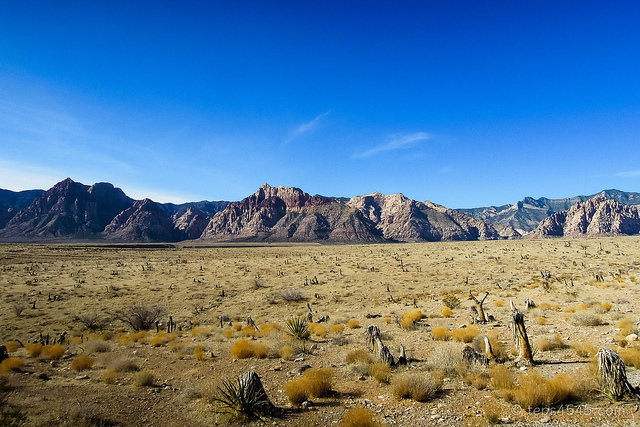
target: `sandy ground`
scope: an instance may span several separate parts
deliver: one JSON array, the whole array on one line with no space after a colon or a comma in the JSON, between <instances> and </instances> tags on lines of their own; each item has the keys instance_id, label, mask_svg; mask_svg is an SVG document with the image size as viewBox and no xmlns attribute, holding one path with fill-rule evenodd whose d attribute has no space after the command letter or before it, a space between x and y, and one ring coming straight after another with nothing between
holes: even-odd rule
<instances>
[{"instance_id":1,"label":"sandy ground","mask_svg":"<svg viewBox=\"0 0 640 427\"><path fill-rule=\"evenodd\" d=\"M195 426L236 423L209 399L219 383L253 369L260 377L273 404L288 411L284 416L252 421L256 424L296 426L339 425L346 411L355 407L368 407L381 425L487 425L493 421L505 425L635 425L640 415L635 401L614 403L595 393L556 407L526 411L508 401L491 383L480 391L454 373L445 375L442 391L432 400L422 403L395 397L392 385L379 383L358 366L345 362L348 354L367 348L362 331L369 324L379 325L385 343L397 358L400 343L405 346L410 365L393 369L392 376L438 370L439 359L455 358L465 344L433 340L430 331L440 325L452 330L471 323L469 291L480 297L489 292L483 307L496 321L478 326L480 335L495 334L507 352L512 346L510 299L523 311L526 298L534 300L538 308L525 311L527 331L534 347L542 347L542 340L559 339L564 348L534 353L539 365L522 370L506 361L516 377L535 370L547 379L564 372L587 381L589 356L580 356L574 347L586 344L620 350L619 343L634 349L636 342L623 342L623 334L637 331L638 263L640 237L575 240L507 241L369 245L322 245L143 248L87 245L0 245L0 343L29 343L49 336L51 342L66 331L64 354L58 359L31 355L26 347L10 348L9 357L21 359L21 369L2 373L6 407L18 408L27 425L77 425L80 419L87 425ZM314 398L307 408L292 408L283 389L303 365L333 368L332 392L326 397ZM116 311L139 303L164 307L161 329L165 329L170 314L177 326L176 336L154 347L155 328L132 343L132 328L116 318ZM310 305L314 319L327 315L326 330L337 324L345 326L342 333L312 334L304 345L284 335L285 322L293 316L308 314ZM270 348L266 358L234 359L230 348L242 337ZM258 325L277 323L282 330L247 338L232 326L244 327L249 314ZM399 326L404 314L418 309L425 315L410 331ZM450 317L442 317L443 297L453 294L460 302ZM89 370L76 371L71 364L80 355L89 355L95 362ZM152 373L153 385L135 387L138 372ZM575 316L588 315L601 321L601 326L584 326ZM626 368L632 385L640 383L640 376L634 367ZM95 316L101 325L92 331L81 322ZM284 346L293 346L295 354L283 359L278 352ZM120 370L123 359L137 366L137 373ZM204 348L203 361L194 356L195 346ZM302 296L299 301L286 301L286 294ZM349 320L357 320L359 328L346 327ZM114 376L111 384L105 383L105 372ZM227 319L220 328L220 315Z\"/></svg>"}]
</instances>

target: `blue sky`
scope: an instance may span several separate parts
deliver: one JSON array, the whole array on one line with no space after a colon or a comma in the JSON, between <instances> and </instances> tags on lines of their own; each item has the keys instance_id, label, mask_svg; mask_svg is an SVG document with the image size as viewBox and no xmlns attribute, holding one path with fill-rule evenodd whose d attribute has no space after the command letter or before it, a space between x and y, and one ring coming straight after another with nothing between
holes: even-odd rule
<instances>
[{"instance_id":1,"label":"blue sky","mask_svg":"<svg viewBox=\"0 0 640 427\"><path fill-rule=\"evenodd\" d=\"M88 2L0 0L0 188L15 190L46 188L67 177L88 184L108 180L134 198L149 197L157 201L240 200L264 183L299 187L308 193L347 197L378 191L387 194L401 192L413 199L428 200L453 208L508 204L527 196L561 198L613 188L640 192L640 1L601 2L591 1L425 1L409 2L286 1Z\"/></svg>"}]
</instances>

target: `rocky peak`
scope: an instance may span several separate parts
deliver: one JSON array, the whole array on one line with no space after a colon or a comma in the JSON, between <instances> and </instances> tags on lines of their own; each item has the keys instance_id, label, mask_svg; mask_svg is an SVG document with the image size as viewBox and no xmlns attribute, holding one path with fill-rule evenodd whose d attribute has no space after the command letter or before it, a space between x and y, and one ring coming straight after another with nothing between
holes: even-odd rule
<instances>
[{"instance_id":1,"label":"rocky peak","mask_svg":"<svg viewBox=\"0 0 640 427\"><path fill-rule=\"evenodd\" d=\"M104 229L104 236L109 239L121 241L133 242L175 241L179 239L172 223L158 204L149 199L136 200L131 207L118 214Z\"/></svg>"},{"instance_id":2,"label":"rocky peak","mask_svg":"<svg viewBox=\"0 0 640 427\"><path fill-rule=\"evenodd\" d=\"M531 237L587 237L608 236L637 234L640 230L640 216L636 207L624 205L617 201L608 198L603 194L599 194L594 197L583 202L577 203L567 210L553 214L541 222L537 229L531 233Z\"/></svg>"}]
</instances>

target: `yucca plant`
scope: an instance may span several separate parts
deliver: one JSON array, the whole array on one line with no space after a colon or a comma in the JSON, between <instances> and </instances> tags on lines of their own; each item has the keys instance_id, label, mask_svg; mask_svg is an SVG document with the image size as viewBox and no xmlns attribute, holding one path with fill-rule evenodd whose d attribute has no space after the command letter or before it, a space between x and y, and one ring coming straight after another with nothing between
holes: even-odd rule
<instances>
[{"instance_id":1,"label":"yucca plant","mask_svg":"<svg viewBox=\"0 0 640 427\"><path fill-rule=\"evenodd\" d=\"M218 387L218 395L212 399L220 403L223 407L237 416L249 419L259 418L259 415L269 413L274 408L267 396L261 382L255 373L250 372L254 374L257 380L251 376L246 374L240 377L235 381L223 381L221 386Z\"/></svg>"},{"instance_id":2,"label":"yucca plant","mask_svg":"<svg viewBox=\"0 0 640 427\"><path fill-rule=\"evenodd\" d=\"M287 334L288 334L298 339L302 340L306 339L309 335L309 324L307 320L302 316L298 316L288 320L286 323L287 329Z\"/></svg>"}]
</instances>

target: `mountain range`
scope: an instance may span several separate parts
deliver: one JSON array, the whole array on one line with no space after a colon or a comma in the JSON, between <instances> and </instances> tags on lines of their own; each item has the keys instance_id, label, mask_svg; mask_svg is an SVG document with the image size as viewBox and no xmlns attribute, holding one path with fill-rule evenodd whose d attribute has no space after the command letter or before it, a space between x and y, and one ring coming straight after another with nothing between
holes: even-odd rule
<instances>
[{"instance_id":1,"label":"mountain range","mask_svg":"<svg viewBox=\"0 0 640 427\"><path fill-rule=\"evenodd\" d=\"M296 187L274 187L264 184L256 192L238 202L204 201L181 204L160 204L149 199L135 200L110 183L98 183L88 186L68 178L47 189L16 192L0 189L0 242L100 241L107 242L174 242L188 240L219 242L323 242L346 243L449 241L510 239L519 238L569 237L635 234L640 233L640 218L637 207L640 203L640 194L609 189L592 196L578 196L565 199L527 198L512 205L455 210L427 201L416 201L399 194L386 195L378 193L354 197L350 199L307 194Z\"/></svg>"}]
</instances>

